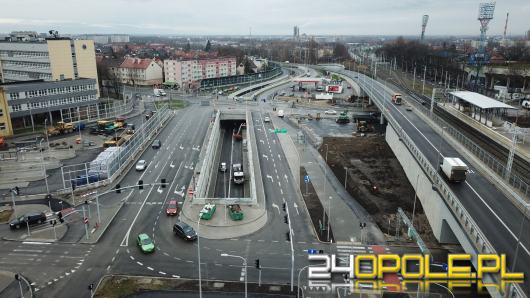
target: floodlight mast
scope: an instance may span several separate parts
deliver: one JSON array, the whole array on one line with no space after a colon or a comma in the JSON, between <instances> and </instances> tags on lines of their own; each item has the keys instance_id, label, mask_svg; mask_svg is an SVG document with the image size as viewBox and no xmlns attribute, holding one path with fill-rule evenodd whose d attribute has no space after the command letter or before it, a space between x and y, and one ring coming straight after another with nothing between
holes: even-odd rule
<instances>
[{"instance_id":1,"label":"floodlight mast","mask_svg":"<svg viewBox=\"0 0 530 298\"><path fill-rule=\"evenodd\" d=\"M480 31L481 32L478 50L474 57L474 61L476 68L476 74L474 86L475 91L478 91L478 83L480 71L482 67L486 62L486 34L488 27L489 23L493 18L496 2L487 2L483 3L480 3L479 7L478 18L481 26Z\"/></svg>"},{"instance_id":2,"label":"floodlight mast","mask_svg":"<svg viewBox=\"0 0 530 298\"><path fill-rule=\"evenodd\" d=\"M429 19L429 15L423 15L422 22L422 29L420 41L423 42L425 36L425 32L427 24Z\"/></svg>"}]
</instances>

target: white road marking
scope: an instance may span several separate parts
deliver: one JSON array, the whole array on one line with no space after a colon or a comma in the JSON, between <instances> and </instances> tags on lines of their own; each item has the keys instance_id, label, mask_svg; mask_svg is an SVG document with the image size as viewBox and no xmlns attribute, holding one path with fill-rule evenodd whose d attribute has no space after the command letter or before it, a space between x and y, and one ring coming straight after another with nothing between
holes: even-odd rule
<instances>
[{"instance_id":1,"label":"white road marking","mask_svg":"<svg viewBox=\"0 0 530 298\"><path fill-rule=\"evenodd\" d=\"M148 266L149 267L145 267L148 269L152 271L155 270L153 268Z\"/></svg>"},{"instance_id":2,"label":"white road marking","mask_svg":"<svg viewBox=\"0 0 530 298\"><path fill-rule=\"evenodd\" d=\"M143 266L143 263L142 263L138 261L136 263L141 266Z\"/></svg>"}]
</instances>

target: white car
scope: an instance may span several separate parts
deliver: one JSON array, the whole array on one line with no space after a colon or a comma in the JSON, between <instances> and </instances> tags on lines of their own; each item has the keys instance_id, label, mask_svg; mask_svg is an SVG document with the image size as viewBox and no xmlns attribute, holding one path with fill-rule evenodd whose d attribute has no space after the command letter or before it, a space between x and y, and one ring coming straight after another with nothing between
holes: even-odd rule
<instances>
[{"instance_id":1,"label":"white car","mask_svg":"<svg viewBox=\"0 0 530 298\"><path fill-rule=\"evenodd\" d=\"M324 113L328 115L335 115L338 113L334 110L326 110Z\"/></svg>"},{"instance_id":2,"label":"white car","mask_svg":"<svg viewBox=\"0 0 530 298\"><path fill-rule=\"evenodd\" d=\"M267 116L266 118L265 116L263 121L266 123L270 122L270 120L271 122L270 117Z\"/></svg>"},{"instance_id":3,"label":"white car","mask_svg":"<svg viewBox=\"0 0 530 298\"><path fill-rule=\"evenodd\" d=\"M146 169L147 163L145 160L139 160L136 165L136 171L144 171Z\"/></svg>"}]
</instances>

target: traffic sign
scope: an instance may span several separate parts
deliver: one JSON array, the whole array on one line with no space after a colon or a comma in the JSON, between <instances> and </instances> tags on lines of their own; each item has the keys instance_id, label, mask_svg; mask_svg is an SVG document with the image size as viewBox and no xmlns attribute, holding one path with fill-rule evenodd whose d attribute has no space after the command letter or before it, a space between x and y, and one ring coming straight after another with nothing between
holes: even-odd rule
<instances>
[{"instance_id":1,"label":"traffic sign","mask_svg":"<svg viewBox=\"0 0 530 298\"><path fill-rule=\"evenodd\" d=\"M310 178L309 175L305 175L304 177L304 181L306 184L310 182Z\"/></svg>"},{"instance_id":2,"label":"traffic sign","mask_svg":"<svg viewBox=\"0 0 530 298\"><path fill-rule=\"evenodd\" d=\"M447 263L442 263L442 270L446 272L448 271L448 267Z\"/></svg>"},{"instance_id":3,"label":"traffic sign","mask_svg":"<svg viewBox=\"0 0 530 298\"><path fill-rule=\"evenodd\" d=\"M318 254L318 250L314 249L308 249L307 252L309 254Z\"/></svg>"}]
</instances>

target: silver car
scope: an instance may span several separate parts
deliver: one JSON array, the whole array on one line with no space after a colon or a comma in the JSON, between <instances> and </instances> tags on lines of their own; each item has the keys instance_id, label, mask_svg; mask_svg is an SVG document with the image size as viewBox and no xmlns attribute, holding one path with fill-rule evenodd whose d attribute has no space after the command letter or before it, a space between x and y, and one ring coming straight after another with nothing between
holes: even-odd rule
<instances>
[{"instance_id":1,"label":"silver car","mask_svg":"<svg viewBox=\"0 0 530 298\"><path fill-rule=\"evenodd\" d=\"M136 165L136 171L144 171L146 169L147 163L145 160L139 160Z\"/></svg>"}]
</instances>

